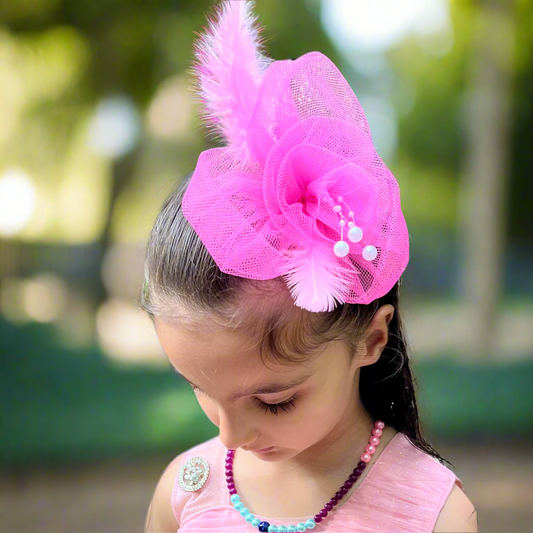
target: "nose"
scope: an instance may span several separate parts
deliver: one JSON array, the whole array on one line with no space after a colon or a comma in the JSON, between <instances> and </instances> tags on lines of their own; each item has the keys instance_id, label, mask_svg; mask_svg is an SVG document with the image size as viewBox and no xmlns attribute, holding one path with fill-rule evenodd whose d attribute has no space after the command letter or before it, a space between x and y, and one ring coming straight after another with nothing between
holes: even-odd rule
<instances>
[{"instance_id":1,"label":"nose","mask_svg":"<svg viewBox=\"0 0 533 533\"><path fill-rule=\"evenodd\" d=\"M230 413L219 408L219 437L224 446L228 449L235 449L246 446L257 440L256 436L257 434L253 427L241 416L237 412Z\"/></svg>"}]
</instances>

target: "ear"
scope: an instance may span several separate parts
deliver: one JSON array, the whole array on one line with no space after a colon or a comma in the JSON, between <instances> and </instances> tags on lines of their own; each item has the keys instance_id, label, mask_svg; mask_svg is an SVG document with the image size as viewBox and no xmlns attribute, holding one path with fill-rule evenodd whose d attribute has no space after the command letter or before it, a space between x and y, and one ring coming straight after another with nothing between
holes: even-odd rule
<instances>
[{"instance_id":1,"label":"ear","mask_svg":"<svg viewBox=\"0 0 533 533\"><path fill-rule=\"evenodd\" d=\"M388 304L381 307L377 310L360 343L358 349L358 359L360 366L365 366L373 364L378 361L388 341L388 327L393 317L395 310L392 305Z\"/></svg>"}]
</instances>

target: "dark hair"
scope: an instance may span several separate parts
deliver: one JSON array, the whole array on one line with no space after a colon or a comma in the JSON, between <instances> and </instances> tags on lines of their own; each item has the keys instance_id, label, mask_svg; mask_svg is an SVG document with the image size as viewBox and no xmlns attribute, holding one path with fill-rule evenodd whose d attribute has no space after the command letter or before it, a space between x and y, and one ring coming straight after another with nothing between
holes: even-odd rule
<instances>
[{"instance_id":1,"label":"dark hair","mask_svg":"<svg viewBox=\"0 0 533 533\"><path fill-rule=\"evenodd\" d=\"M391 304L395 311L389 326L388 342L377 363L361 367L359 388L362 403L374 420L381 420L406 436L415 447L444 463L452 464L435 451L424 435L419 416L415 392L416 382L412 369L398 304L401 278L387 294L367 305L346 303L338 306L331 312L312 313L293 305L292 297L287 298L288 290L283 278L265 281L251 280L227 274L221 271L183 214L181 208L182 200L193 173L187 175L165 202L148 239L145 266L145 280L140 300L140 307L147 312L154 324L156 318L194 325L205 319L218 321L228 326L237 320L235 327L254 330L263 362L270 359L289 364L307 362L326 342L343 339L353 354L362 334L369 325L376 311L383 305ZM265 309L265 313L253 313L243 304L245 292L259 297L253 299L254 310ZM274 296L273 305L269 307L265 295ZM180 308L187 311L180 314Z\"/></svg>"}]
</instances>

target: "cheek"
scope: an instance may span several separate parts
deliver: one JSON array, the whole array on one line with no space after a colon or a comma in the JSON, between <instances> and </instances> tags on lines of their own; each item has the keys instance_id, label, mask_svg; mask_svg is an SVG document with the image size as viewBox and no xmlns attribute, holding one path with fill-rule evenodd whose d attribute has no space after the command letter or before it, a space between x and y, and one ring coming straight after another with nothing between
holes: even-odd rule
<instances>
[{"instance_id":1,"label":"cheek","mask_svg":"<svg viewBox=\"0 0 533 533\"><path fill-rule=\"evenodd\" d=\"M319 440L329 433L339 421L346 409L346 399L342 396L337 396L326 393L319 393L306 401L305 407L298 412L291 421L294 435L298 435L298 439L302 441L315 441Z\"/></svg>"}]
</instances>

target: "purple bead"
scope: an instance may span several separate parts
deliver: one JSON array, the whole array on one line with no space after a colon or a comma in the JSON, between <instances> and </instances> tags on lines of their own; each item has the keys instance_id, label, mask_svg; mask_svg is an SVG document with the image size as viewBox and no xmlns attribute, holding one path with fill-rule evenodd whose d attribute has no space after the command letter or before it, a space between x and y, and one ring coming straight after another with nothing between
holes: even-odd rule
<instances>
[{"instance_id":1,"label":"purple bead","mask_svg":"<svg viewBox=\"0 0 533 533\"><path fill-rule=\"evenodd\" d=\"M347 490L344 486L338 491L343 495L344 495L348 492L348 488Z\"/></svg>"},{"instance_id":2,"label":"purple bead","mask_svg":"<svg viewBox=\"0 0 533 533\"><path fill-rule=\"evenodd\" d=\"M235 487L234 483L228 483L228 489L230 489L230 490L235 488Z\"/></svg>"},{"instance_id":3,"label":"purple bead","mask_svg":"<svg viewBox=\"0 0 533 533\"><path fill-rule=\"evenodd\" d=\"M362 470L358 468L356 468L355 470L354 468L353 475L358 477L362 474Z\"/></svg>"},{"instance_id":4,"label":"purple bead","mask_svg":"<svg viewBox=\"0 0 533 533\"><path fill-rule=\"evenodd\" d=\"M335 493L335 497L339 502L342 499L343 495L340 491L338 491Z\"/></svg>"},{"instance_id":5,"label":"purple bead","mask_svg":"<svg viewBox=\"0 0 533 533\"><path fill-rule=\"evenodd\" d=\"M234 480L233 481L233 476L226 476L226 481L229 482L233 482Z\"/></svg>"},{"instance_id":6,"label":"purple bead","mask_svg":"<svg viewBox=\"0 0 533 533\"><path fill-rule=\"evenodd\" d=\"M322 520L322 516L318 514L314 516L314 519L316 523L320 523Z\"/></svg>"},{"instance_id":7,"label":"purple bead","mask_svg":"<svg viewBox=\"0 0 533 533\"><path fill-rule=\"evenodd\" d=\"M355 474L350 474L349 478L347 479L353 483L355 483L357 480L358 476L354 475Z\"/></svg>"},{"instance_id":8,"label":"purple bead","mask_svg":"<svg viewBox=\"0 0 533 533\"><path fill-rule=\"evenodd\" d=\"M237 494L237 493L236 489L230 489L230 495L232 495Z\"/></svg>"},{"instance_id":9,"label":"purple bead","mask_svg":"<svg viewBox=\"0 0 533 533\"><path fill-rule=\"evenodd\" d=\"M361 461L357 464L357 468L363 470L366 468L366 463L362 461Z\"/></svg>"},{"instance_id":10,"label":"purple bead","mask_svg":"<svg viewBox=\"0 0 533 533\"><path fill-rule=\"evenodd\" d=\"M231 475L233 475L232 468L226 468L225 471L226 476Z\"/></svg>"},{"instance_id":11,"label":"purple bead","mask_svg":"<svg viewBox=\"0 0 533 533\"><path fill-rule=\"evenodd\" d=\"M333 497L331 498L329 503L333 506L337 505L338 503L338 499L335 497Z\"/></svg>"},{"instance_id":12,"label":"purple bead","mask_svg":"<svg viewBox=\"0 0 533 533\"><path fill-rule=\"evenodd\" d=\"M319 513L319 515L323 518L327 517L328 513L329 512L325 509L322 509Z\"/></svg>"},{"instance_id":13,"label":"purple bead","mask_svg":"<svg viewBox=\"0 0 533 533\"><path fill-rule=\"evenodd\" d=\"M324 507L325 510L329 512L330 511L334 508L333 507L330 503L327 503Z\"/></svg>"},{"instance_id":14,"label":"purple bead","mask_svg":"<svg viewBox=\"0 0 533 533\"><path fill-rule=\"evenodd\" d=\"M353 485L353 483L349 481L346 481L343 486L345 488L349 490Z\"/></svg>"}]
</instances>

